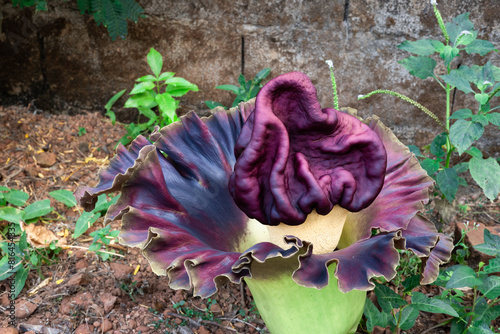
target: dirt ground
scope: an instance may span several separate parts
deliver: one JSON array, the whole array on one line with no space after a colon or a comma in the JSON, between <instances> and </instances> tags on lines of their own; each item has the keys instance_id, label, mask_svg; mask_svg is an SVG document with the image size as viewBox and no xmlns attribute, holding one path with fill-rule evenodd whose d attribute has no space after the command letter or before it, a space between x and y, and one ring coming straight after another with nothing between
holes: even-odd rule
<instances>
[{"instance_id":1,"label":"dirt ground","mask_svg":"<svg viewBox=\"0 0 500 334\"><path fill-rule=\"evenodd\" d=\"M265 325L259 316L247 286L230 284L224 287L209 300L194 298L191 291L174 291L169 288L167 278L154 275L148 263L136 250L112 243L111 248L120 255L104 262L95 253L86 251L92 240L88 233L103 226L101 218L83 235L76 240L67 235L65 239L69 247L56 256L54 263L42 266L39 271L31 270L23 290L16 301L16 314L19 324L17 330L7 331L7 317L0 317L0 333L77 333L202 333L267 333ZM28 204L38 200L49 198L56 212L50 215L53 219L46 227L62 238L73 231L80 209L67 207L49 197L48 192L60 189L75 190L78 185L95 185L98 180L98 173L114 155L115 144L126 131L118 124L113 126L109 120L98 113L83 113L75 116L34 113L30 107L0 107L0 185L22 190L30 194ZM406 333L422 333L445 319L443 315L421 314L415 327ZM471 206L478 214L475 218L487 224L499 226L498 203L494 209L478 211L477 207ZM6 314L8 283L0 281L0 310ZM459 201L476 204L478 200L476 194ZM423 291L429 295L441 293L436 289L424 286ZM447 327L432 329L429 333L447 333ZM115 222L111 227L118 230L120 222ZM454 227L450 227L445 230L451 234ZM470 219L462 216L461 220Z\"/></svg>"}]
</instances>

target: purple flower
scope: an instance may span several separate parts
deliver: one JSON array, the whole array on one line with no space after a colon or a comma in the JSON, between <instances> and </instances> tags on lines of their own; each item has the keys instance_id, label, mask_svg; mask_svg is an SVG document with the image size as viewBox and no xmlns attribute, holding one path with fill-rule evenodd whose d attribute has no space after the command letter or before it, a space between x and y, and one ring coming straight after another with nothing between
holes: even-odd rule
<instances>
[{"instance_id":1,"label":"purple flower","mask_svg":"<svg viewBox=\"0 0 500 334\"><path fill-rule=\"evenodd\" d=\"M150 135L151 142L140 135L127 149L121 146L95 188L80 187L76 194L84 208L91 210L99 194L120 190L121 198L107 213L106 220L122 219L120 242L131 247L140 247L155 273L168 276L172 289L193 289L196 296L207 297L215 293L219 282L225 279L237 284L245 278L257 302L257 306L271 331L289 333L304 324L309 332L326 327L336 333L347 332L356 326L362 314L365 294L355 290L367 291L373 288L372 277L394 278L399 258L397 249L409 249L425 260L421 283L431 283L437 276L440 264L448 261L453 245L450 238L438 233L430 222L420 215L433 183L407 148L375 117L362 121L354 116L329 108L321 109L317 100L316 91L308 77L297 71L274 78L262 88L256 99L229 110L216 109L210 117L200 119L194 112ZM314 304L327 313L310 308L305 300L310 291L314 291ZM314 324L317 314L326 325ZM318 294L326 290L323 302ZM352 314L351 320L344 313ZM286 284L279 280L288 279Z\"/></svg>"}]
</instances>

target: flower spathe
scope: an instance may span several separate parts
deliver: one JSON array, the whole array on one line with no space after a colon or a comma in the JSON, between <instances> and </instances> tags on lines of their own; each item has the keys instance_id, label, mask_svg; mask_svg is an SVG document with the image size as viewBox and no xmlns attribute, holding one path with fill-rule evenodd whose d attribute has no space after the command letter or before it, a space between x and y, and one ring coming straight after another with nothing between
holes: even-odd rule
<instances>
[{"instance_id":1,"label":"flower spathe","mask_svg":"<svg viewBox=\"0 0 500 334\"><path fill-rule=\"evenodd\" d=\"M388 281L394 277L399 259L397 249L410 249L419 256L426 259L421 282L430 283L437 277L439 265L448 260L453 245L450 238L438 233L430 223L418 215L427 199L432 182L406 147L375 117L355 124L384 146L386 154L385 171L376 191L372 191L370 181L362 186L373 198L363 200L368 206L356 212L347 212L338 247L334 244L328 252L314 253L314 243L292 235L284 236L288 246L281 247L271 242L267 229L248 217L239 207L245 207L245 199L239 199L237 206L230 191L230 178L234 194L235 164L242 164L236 157L235 147L241 152L241 145L237 143L247 120L256 124L256 108L279 109L280 113L297 113L296 107L301 106L300 113L308 112L307 104L301 103L305 88L309 102L317 97L314 87L306 76L295 71L275 78L268 83L273 90L292 91L288 96L259 94L256 99L242 104L228 111L217 107L208 118L200 118L192 112L181 118L181 122L172 124L153 133L150 138L153 143L140 135L127 150L122 145L95 188L80 187L75 194L84 208L92 208L99 194L119 190L123 193L117 203L111 207L106 216L107 220L122 219L120 242L131 247L140 247L155 273L168 276L172 289L194 289L194 294L205 298L215 293L219 282L224 279L237 283L253 277L253 270L270 270L269 276L284 274L272 272L278 263L286 263L286 273L301 287L321 289L327 287L330 279L338 281L338 289L344 293L354 290L369 290L373 288L372 277L384 276ZM309 214L311 207L300 211L300 205L291 204L298 213ZM252 146L252 134L247 132L246 147ZM319 201L330 209L337 203ZM273 212L264 209L262 218ZM341 117L355 117L335 111ZM317 211L323 215L329 211L323 208ZM263 207L271 208L268 200ZM249 205L255 207L255 202L250 201ZM258 188L263 196L265 190Z\"/></svg>"}]
</instances>

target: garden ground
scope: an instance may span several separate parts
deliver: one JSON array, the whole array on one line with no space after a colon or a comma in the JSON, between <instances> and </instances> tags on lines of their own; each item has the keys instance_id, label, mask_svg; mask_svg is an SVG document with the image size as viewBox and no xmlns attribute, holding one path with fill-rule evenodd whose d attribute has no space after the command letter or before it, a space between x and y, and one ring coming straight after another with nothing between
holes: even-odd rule
<instances>
[{"instance_id":1,"label":"garden ground","mask_svg":"<svg viewBox=\"0 0 500 334\"><path fill-rule=\"evenodd\" d=\"M126 132L120 124L115 125L98 113L83 113L75 116L38 113L29 107L0 107L0 185L30 193L29 202L50 198L56 213L49 214L50 220L37 223L53 233L65 247L58 255L54 255L52 263L30 271L26 284L16 302L17 329L6 329L8 317L0 317L0 333L144 333L251 333L266 332L265 325L259 316L249 291L244 285L226 284L209 300L192 297L192 291L174 291L169 288L167 278L154 275L147 262L138 250L112 243L107 249L120 255L103 262L94 252L85 251L92 242L89 233L103 227L101 218L85 234L76 239L70 238L82 209L67 207L48 196L48 192L60 189L75 190L78 185L93 185L97 183L99 170L105 167L114 155L115 144ZM469 193L459 199L459 203L468 204L468 210L455 221L480 222L492 228L500 228L499 202L490 203L469 188ZM447 333L446 327L432 328L447 317L446 315L421 313L416 326L406 333ZM0 281L0 311L7 313L9 287L6 281ZM441 294L437 287L420 287L421 291L430 295ZM453 223L444 229L445 233L452 234L455 228ZM111 228L119 229L119 222L114 222ZM0 228L8 223L0 221ZM385 333L380 329L375 333Z\"/></svg>"}]
</instances>

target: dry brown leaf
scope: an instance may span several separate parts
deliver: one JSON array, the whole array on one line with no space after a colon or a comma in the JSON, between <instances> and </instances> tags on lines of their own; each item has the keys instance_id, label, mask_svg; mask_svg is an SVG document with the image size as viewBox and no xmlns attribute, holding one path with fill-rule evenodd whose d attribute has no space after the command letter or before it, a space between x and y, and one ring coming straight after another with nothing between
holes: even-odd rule
<instances>
[{"instance_id":1,"label":"dry brown leaf","mask_svg":"<svg viewBox=\"0 0 500 334\"><path fill-rule=\"evenodd\" d=\"M58 240L57 246L61 246L66 244L66 239L64 238L59 239L56 235L45 227L46 226L31 224L26 224L22 223L21 228L26 231L27 239L28 243L32 246L36 248L45 248L49 246L52 241Z\"/></svg>"}]
</instances>

